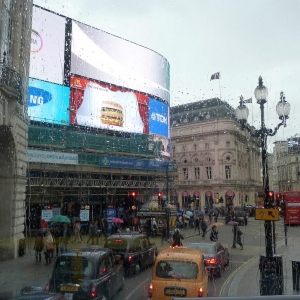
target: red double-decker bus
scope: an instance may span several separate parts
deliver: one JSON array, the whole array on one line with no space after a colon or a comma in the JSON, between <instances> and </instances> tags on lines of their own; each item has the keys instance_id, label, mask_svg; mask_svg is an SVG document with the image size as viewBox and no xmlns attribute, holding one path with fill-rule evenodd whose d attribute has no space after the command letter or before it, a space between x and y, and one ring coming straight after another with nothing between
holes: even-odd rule
<instances>
[{"instance_id":1,"label":"red double-decker bus","mask_svg":"<svg viewBox=\"0 0 300 300\"><path fill-rule=\"evenodd\" d=\"M300 224L300 191L286 191L281 193L282 197L283 202L284 200L285 206L284 221L286 225Z\"/></svg>"}]
</instances>

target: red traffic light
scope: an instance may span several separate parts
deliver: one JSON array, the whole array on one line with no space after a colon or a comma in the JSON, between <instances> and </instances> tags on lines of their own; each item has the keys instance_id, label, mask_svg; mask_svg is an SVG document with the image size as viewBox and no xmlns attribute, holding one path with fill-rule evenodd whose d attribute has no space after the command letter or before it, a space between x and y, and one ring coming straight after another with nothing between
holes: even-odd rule
<instances>
[{"instance_id":1,"label":"red traffic light","mask_svg":"<svg viewBox=\"0 0 300 300\"><path fill-rule=\"evenodd\" d=\"M47 209L51 209L51 206L47 206Z\"/></svg>"},{"instance_id":2,"label":"red traffic light","mask_svg":"<svg viewBox=\"0 0 300 300\"><path fill-rule=\"evenodd\" d=\"M158 192L158 197L162 197L162 192Z\"/></svg>"},{"instance_id":3,"label":"red traffic light","mask_svg":"<svg viewBox=\"0 0 300 300\"><path fill-rule=\"evenodd\" d=\"M276 199L280 199L281 198L281 194L279 193L276 194Z\"/></svg>"},{"instance_id":4,"label":"red traffic light","mask_svg":"<svg viewBox=\"0 0 300 300\"><path fill-rule=\"evenodd\" d=\"M273 191L269 191L269 197L272 198L274 197L274 192Z\"/></svg>"}]
</instances>

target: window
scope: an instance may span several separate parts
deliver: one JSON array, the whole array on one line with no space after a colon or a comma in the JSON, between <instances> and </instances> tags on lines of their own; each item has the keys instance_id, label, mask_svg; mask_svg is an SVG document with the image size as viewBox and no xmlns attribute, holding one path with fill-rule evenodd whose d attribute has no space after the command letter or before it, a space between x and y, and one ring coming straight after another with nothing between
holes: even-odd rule
<instances>
[{"instance_id":1,"label":"window","mask_svg":"<svg viewBox=\"0 0 300 300\"><path fill-rule=\"evenodd\" d=\"M212 179L212 169L209 165L209 167L206 167L206 171L207 179Z\"/></svg>"},{"instance_id":2,"label":"window","mask_svg":"<svg viewBox=\"0 0 300 300\"><path fill-rule=\"evenodd\" d=\"M209 150L209 143L205 143L205 150Z\"/></svg>"},{"instance_id":3,"label":"window","mask_svg":"<svg viewBox=\"0 0 300 300\"><path fill-rule=\"evenodd\" d=\"M198 180L200 179L200 167L196 167L194 168L195 174L195 179Z\"/></svg>"},{"instance_id":4,"label":"window","mask_svg":"<svg viewBox=\"0 0 300 300\"><path fill-rule=\"evenodd\" d=\"M229 161L230 161L230 156L226 156L226 160Z\"/></svg>"},{"instance_id":5,"label":"window","mask_svg":"<svg viewBox=\"0 0 300 300\"><path fill-rule=\"evenodd\" d=\"M183 152L184 151L186 151L186 146L184 144L182 147Z\"/></svg>"},{"instance_id":6,"label":"window","mask_svg":"<svg viewBox=\"0 0 300 300\"><path fill-rule=\"evenodd\" d=\"M197 144L194 144L194 150L197 151Z\"/></svg>"},{"instance_id":7,"label":"window","mask_svg":"<svg viewBox=\"0 0 300 300\"><path fill-rule=\"evenodd\" d=\"M172 148L173 154L173 156L176 150L176 147L174 145Z\"/></svg>"},{"instance_id":8,"label":"window","mask_svg":"<svg viewBox=\"0 0 300 300\"><path fill-rule=\"evenodd\" d=\"M188 180L188 168L183 168L183 178L184 180Z\"/></svg>"},{"instance_id":9,"label":"window","mask_svg":"<svg viewBox=\"0 0 300 300\"><path fill-rule=\"evenodd\" d=\"M225 173L226 179L231 179L231 166L227 166L229 165L225 166Z\"/></svg>"},{"instance_id":10,"label":"window","mask_svg":"<svg viewBox=\"0 0 300 300\"><path fill-rule=\"evenodd\" d=\"M226 148L230 148L230 141L226 141Z\"/></svg>"}]
</instances>

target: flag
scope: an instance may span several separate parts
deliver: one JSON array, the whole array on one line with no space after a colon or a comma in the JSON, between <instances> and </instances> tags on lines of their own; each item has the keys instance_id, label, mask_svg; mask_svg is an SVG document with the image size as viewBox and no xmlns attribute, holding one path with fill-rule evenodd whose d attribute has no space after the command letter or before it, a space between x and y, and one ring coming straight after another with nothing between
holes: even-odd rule
<instances>
[{"instance_id":1,"label":"flag","mask_svg":"<svg viewBox=\"0 0 300 300\"><path fill-rule=\"evenodd\" d=\"M243 100L243 103L252 103L252 97L246 100Z\"/></svg>"},{"instance_id":2,"label":"flag","mask_svg":"<svg viewBox=\"0 0 300 300\"><path fill-rule=\"evenodd\" d=\"M218 72L216 73L212 75L211 74L211 79L209 80L220 79L220 72Z\"/></svg>"}]
</instances>

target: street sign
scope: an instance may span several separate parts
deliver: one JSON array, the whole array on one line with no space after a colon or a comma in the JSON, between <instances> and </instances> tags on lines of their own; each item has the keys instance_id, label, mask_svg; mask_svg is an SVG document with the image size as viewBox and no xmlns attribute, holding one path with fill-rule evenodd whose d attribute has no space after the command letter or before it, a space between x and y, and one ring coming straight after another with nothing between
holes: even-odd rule
<instances>
[{"instance_id":1,"label":"street sign","mask_svg":"<svg viewBox=\"0 0 300 300\"><path fill-rule=\"evenodd\" d=\"M271 209L263 208L256 208L255 211L255 220L262 220L275 221L279 221L279 210L277 209L269 208Z\"/></svg>"}]
</instances>

